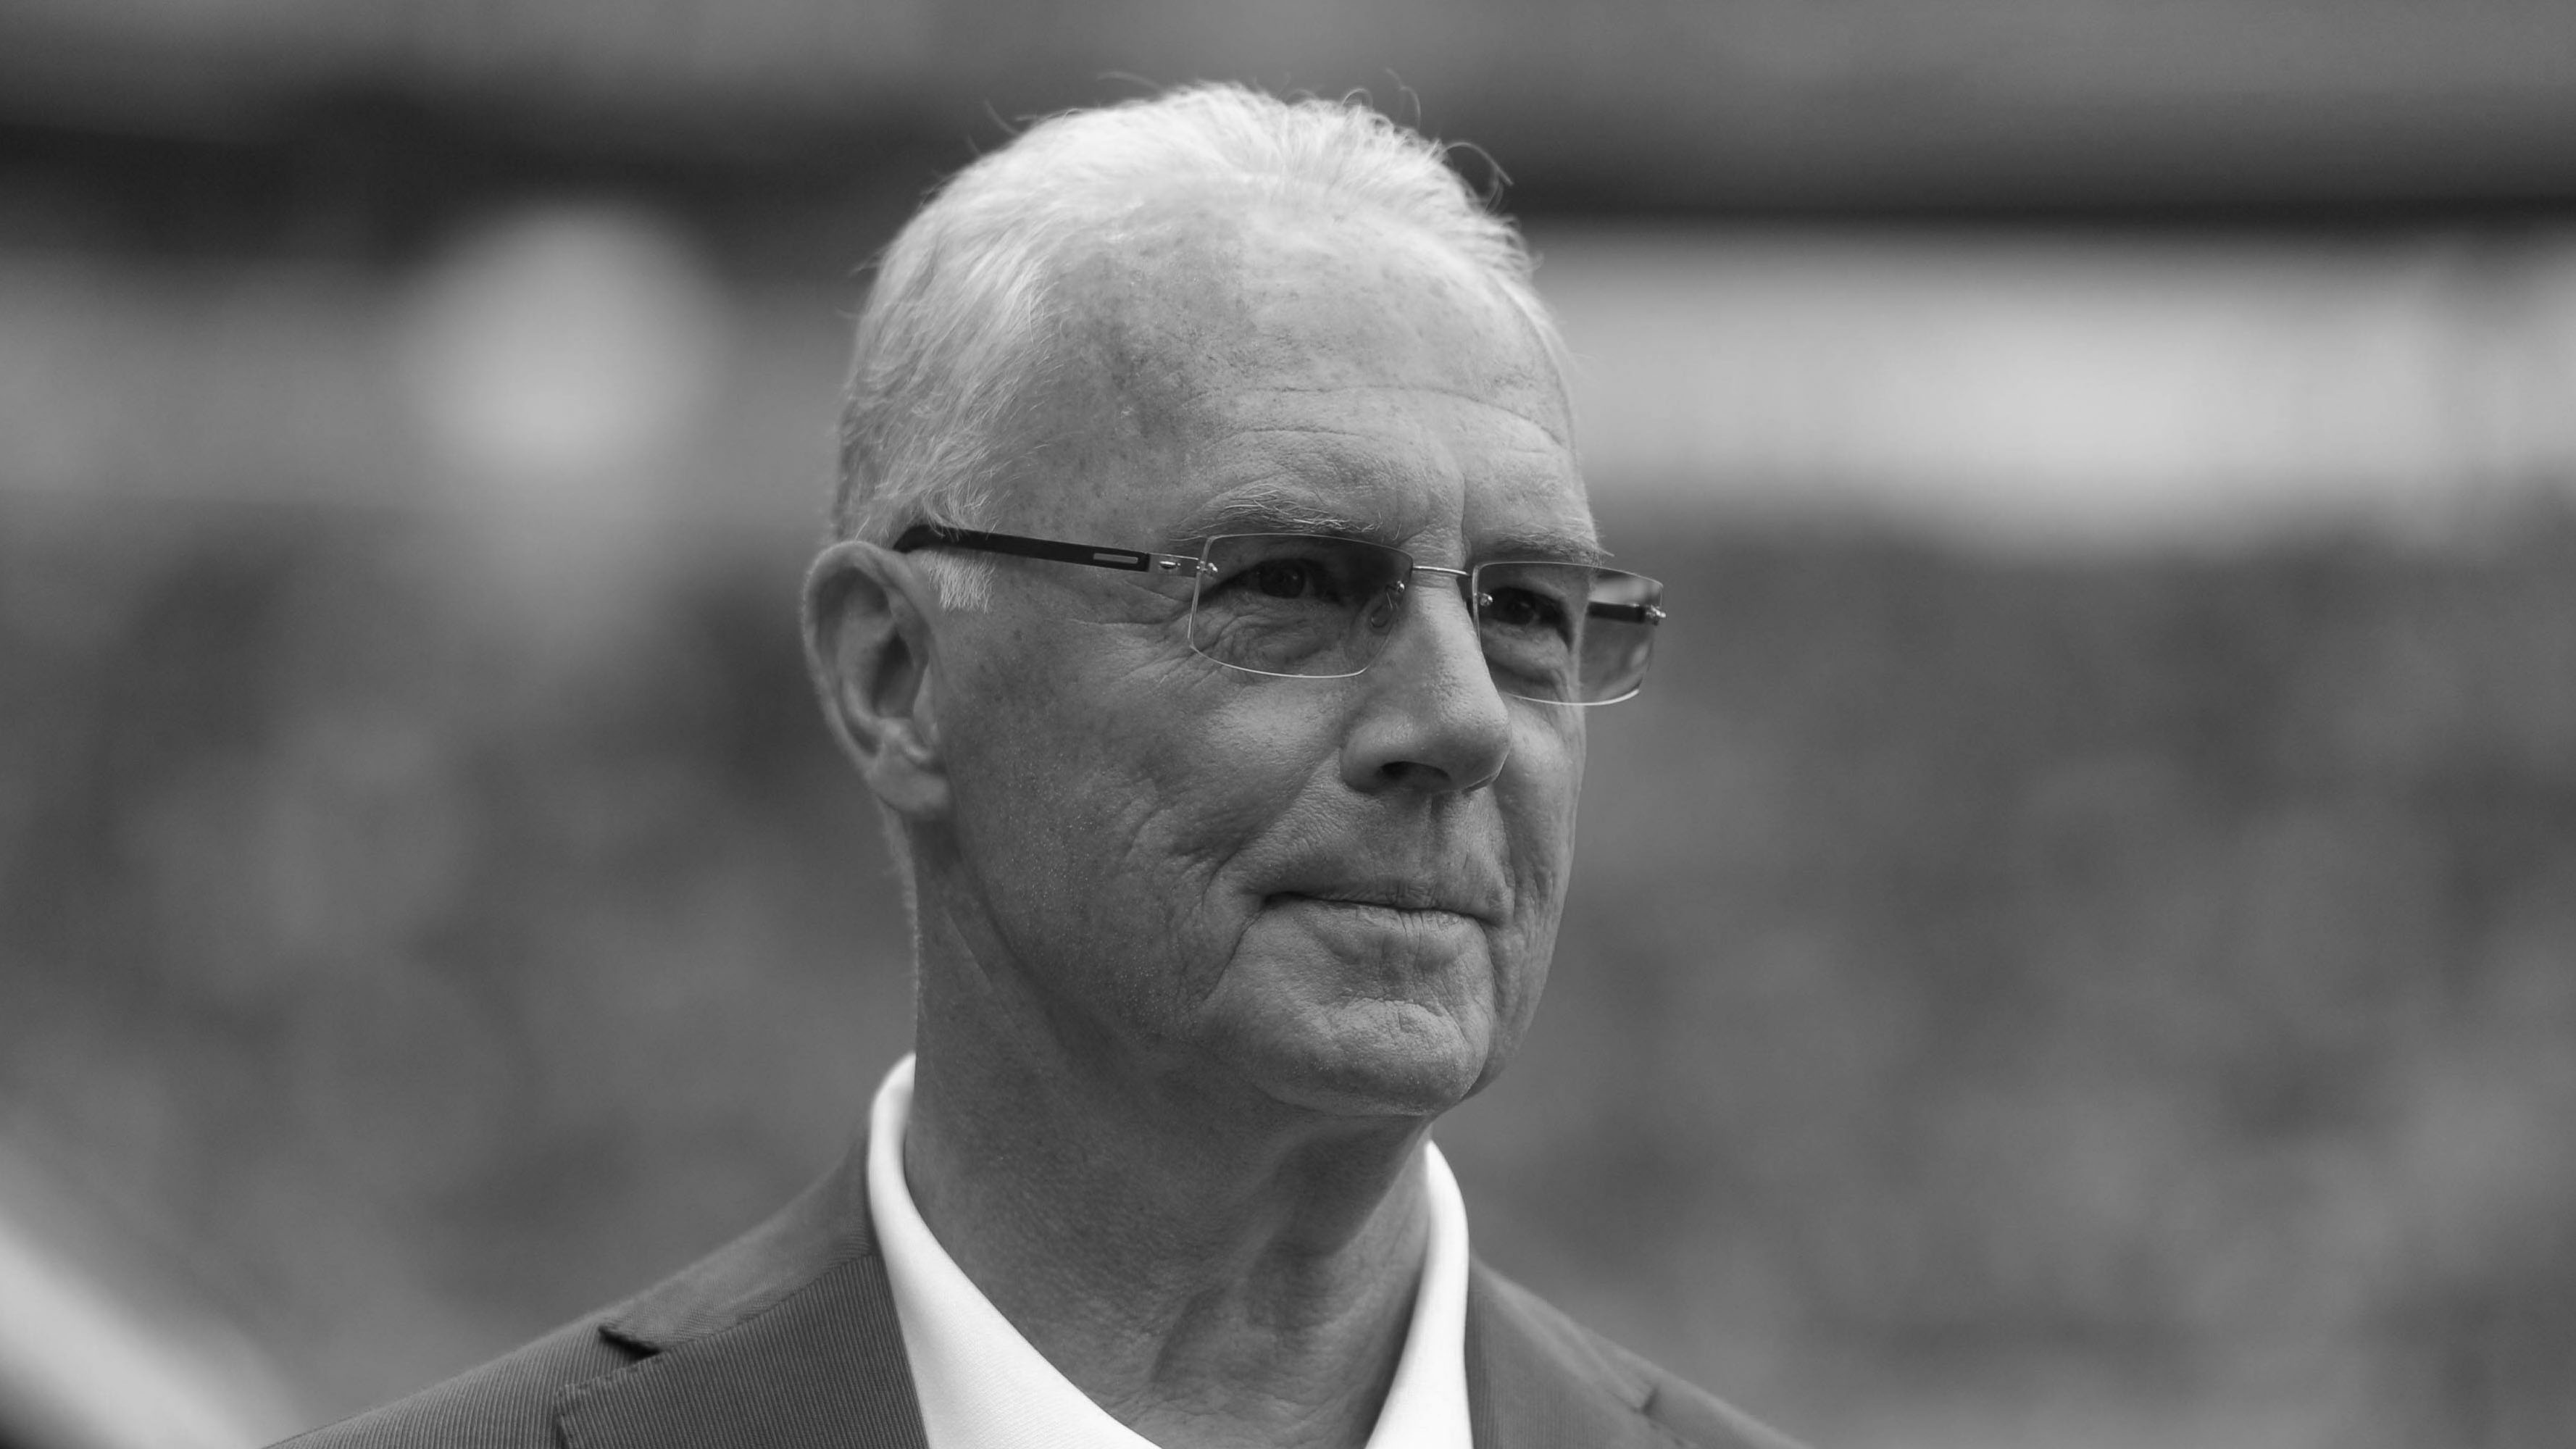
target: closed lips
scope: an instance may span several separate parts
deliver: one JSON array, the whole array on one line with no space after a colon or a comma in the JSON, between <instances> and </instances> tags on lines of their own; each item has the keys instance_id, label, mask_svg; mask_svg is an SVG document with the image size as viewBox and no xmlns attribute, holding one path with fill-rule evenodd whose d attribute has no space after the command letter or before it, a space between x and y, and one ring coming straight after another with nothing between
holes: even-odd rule
<instances>
[{"instance_id":1,"label":"closed lips","mask_svg":"<svg viewBox=\"0 0 2576 1449\"><path fill-rule=\"evenodd\" d=\"M1305 900L1324 904L1363 907L1414 913L1439 913L1479 919L1492 919L1491 913L1463 904L1459 898L1420 889L1384 889L1380 888L1336 889L1326 888L1278 892L1269 898L1273 902Z\"/></svg>"}]
</instances>

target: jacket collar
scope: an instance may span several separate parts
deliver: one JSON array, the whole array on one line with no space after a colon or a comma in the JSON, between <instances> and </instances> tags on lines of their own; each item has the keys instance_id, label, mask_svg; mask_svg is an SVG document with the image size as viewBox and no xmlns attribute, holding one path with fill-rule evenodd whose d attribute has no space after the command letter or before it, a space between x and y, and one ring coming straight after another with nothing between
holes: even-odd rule
<instances>
[{"instance_id":1,"label":"jacket collar","mask_svg":"<svg viewBox=\"0 0 2576 1449\"><path fill-rule=\"evenodd\" d=\"M568 1449L927 1449L894 1302L867 1209L864 1138L837 1168L760 1228L608 1313L601 1334L645 1356L617 1372L566 1389L555 1414ZM1476 1449L1670 1449L1677 1444L1642 1413L1653 1389L1633 1370L1602 1355L1582 1333L1527 1293L1476 1264L1471 1268L1466 1331L1469 1411Z\"/></svg>"},{"instance_id":2,"label":"jacket collar","mask_svg":"<svg viewBox=\"0 0 2576 1449\"><path fill-rule=\"evenodd\" d=\"M1477 1449L1554 1449L1574 1445L1613 1449L1683 1449L1682 1441L1659 1428L1646 1412L1655 1388L1634 1368L1602 1353L1592 1338L1527 1291L1476 1262L1471 1269L1466 1331L1467 1374L1473 1442Z\"/></svg>"},{"instance_id":3,"label":"jacket collar","mask_svg":"<svg viewBox=\"0 0 2576 1449\"><path fill-rule=\"evenodd\" d=\"M756 1230L606 1315L601 1333L646 1357L612 1374L573 1387L558 1400L556 1419L567 1449L927 1449L894 1304L866 1207L864 1138L838 1167Z\"/></svg>"}]
</instances>

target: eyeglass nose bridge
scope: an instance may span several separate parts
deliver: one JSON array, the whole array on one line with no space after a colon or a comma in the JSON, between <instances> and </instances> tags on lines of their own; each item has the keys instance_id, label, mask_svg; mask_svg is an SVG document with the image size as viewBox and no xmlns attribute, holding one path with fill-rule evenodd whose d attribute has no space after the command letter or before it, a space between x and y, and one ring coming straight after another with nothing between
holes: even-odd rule
<instances>
[{"instance_id":1,"label":"eyeglass nose bridge","mask_svg":"<svg viewBox=\"0 0 2576 1449\"><path fill-rule=\"evenodd\" d=\"M1472 571L1410 562L1405 570L1388 583L1387 591L1397 611L1410 613L1411 576L1420 573L1443 575L1455 581L1471 622L1479 617L1481 604L1489 601L1471 592ZM1389 628L1395 621L1390 617Z\"/></svg>"},{"instance_id":2,"label":"eyeglass nose bridge","mask_svg":"<svg viewBox=\"0 0 2576 1449\"><path fill-rule=\"evenodd\" d=\"M1481 605L1490 601L1488 597L1477 594L1471 591L1472 570L1414 563L1409 566L1407 577L1398 579L1393 587L1400 596L1409 590L1409 575L1415 573L1429 573L1447 576L1455 581L1472 617L1476 616Z\"/></svg>"}]
</instances>

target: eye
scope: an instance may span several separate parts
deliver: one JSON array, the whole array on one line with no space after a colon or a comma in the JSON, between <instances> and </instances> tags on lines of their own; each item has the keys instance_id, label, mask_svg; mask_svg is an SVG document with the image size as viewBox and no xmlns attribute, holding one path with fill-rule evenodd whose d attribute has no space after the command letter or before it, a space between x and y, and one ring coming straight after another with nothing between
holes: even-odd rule
<instances>
[{"instance_id":1,"label":"eye","mask_svg":"<svg viewBox=\"0 0 2576 1449\"><path fill-rule=\"evenodd\" d=\"M1560 601L1531 589L1507 587L1481 595L1478 610L1490 624L1516 630L1565 632L1570 615Z\"/></svg>"},{"instance_id":2,"label":"eye","mask_svg":"<svg viewBox=\"0 0 2576 1449\"><path fill-rule=\"evenodd\" d=\"M1267 560L1257 564L1249 572L1247 582L1258 592L1267 597L1292 600L1309 597L1322 592L1327 582L1322 566L1314 560L1291 558Z\"/></svg>"}]
</instances>

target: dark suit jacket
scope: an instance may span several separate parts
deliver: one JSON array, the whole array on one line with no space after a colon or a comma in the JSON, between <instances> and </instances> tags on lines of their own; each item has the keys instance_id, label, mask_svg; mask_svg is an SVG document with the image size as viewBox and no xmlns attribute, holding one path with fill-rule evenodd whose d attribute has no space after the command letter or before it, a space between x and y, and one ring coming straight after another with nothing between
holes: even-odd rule
<instances>
[{"instance_id":1,"label":"dark suit jacket","mask_svg":"<svg viewBox=\"0 0 2576 1449\"><path fill-rule=\"evenodd\" d=\"M908 1449L925 1446L894 1302L867 1212L864 1140L845 1163L763 1226L628 1302L578 1320L514 1353L396 1403L287 1442L298 1449ZM1794 1449L1791 1441L1585 1329L1479 1263L1471 1269L1466 1336L1471 1417L1477 1449Z\"/></svg>"}]
</instances>

